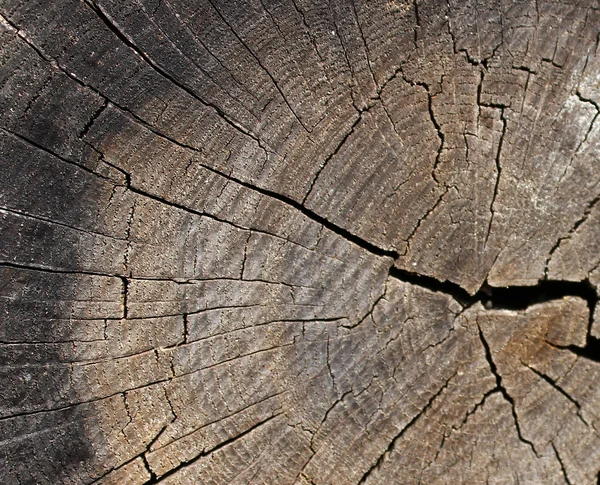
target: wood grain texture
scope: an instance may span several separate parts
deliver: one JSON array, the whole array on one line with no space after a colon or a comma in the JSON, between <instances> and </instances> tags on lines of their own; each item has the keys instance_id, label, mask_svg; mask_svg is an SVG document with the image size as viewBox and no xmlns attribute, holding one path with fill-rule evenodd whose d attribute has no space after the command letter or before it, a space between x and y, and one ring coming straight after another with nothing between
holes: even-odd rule
<instances>
[{"instance_id":1,"label":"wood grain texture","mask_svg":"<svg viewBox=\"0 0 600 485\"><path fill-rule=\"evenodd\" d=\"M600 49L600 5L596 1L282 0L62 0L58 2L0 0L0 482L8 484L287 484L310 485L490 483L539 484L596 484L600 468L600 317L596 309L600 279Z\"/></svg>"}]
</instances>

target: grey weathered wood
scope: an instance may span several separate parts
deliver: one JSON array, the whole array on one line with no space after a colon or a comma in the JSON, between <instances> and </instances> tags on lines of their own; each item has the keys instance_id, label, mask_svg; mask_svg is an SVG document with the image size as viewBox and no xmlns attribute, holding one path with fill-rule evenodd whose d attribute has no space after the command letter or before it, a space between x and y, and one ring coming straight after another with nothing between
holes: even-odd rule
<instances>
[{"instance_id":1,"label":"grey weathered wood","mask_svg":"<svg viewBox=\"0 0 600 485\"><path fill-rule=\"evenodd\" d=\"M597 483L600 466L600 317L595 310L600 279L600 133L597 120L600 109L600 6L597 2L388 0L376 1L73 0L59 2L0 0L0 317L0 482L8 484L270 484Z\"/></svg>"}]
</instances>

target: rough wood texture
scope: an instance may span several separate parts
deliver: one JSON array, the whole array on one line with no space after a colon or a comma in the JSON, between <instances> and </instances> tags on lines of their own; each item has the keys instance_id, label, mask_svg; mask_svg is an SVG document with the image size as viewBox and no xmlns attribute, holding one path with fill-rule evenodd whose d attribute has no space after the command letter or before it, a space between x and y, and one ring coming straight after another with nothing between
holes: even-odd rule
<instances>
[{"instance_id":1,"label":"rough wood texture","mask_svg":"<svg viewBox=\"0 0 600 485\"><path fill-rule=\"evenodd\" d=\"M600 461L600 312L594 313L600 281L600 5L597 1L351 0L314 1L146 0L0 0L0 306L0 481L4 484L441 484L450 483L597 484Z\"/></svg>"}]
</instances>

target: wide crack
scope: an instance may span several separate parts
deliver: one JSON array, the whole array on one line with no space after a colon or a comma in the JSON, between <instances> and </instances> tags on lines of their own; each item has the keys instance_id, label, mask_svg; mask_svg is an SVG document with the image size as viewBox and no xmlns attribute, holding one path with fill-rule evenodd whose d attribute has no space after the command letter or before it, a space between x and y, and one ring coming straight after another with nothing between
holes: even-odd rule
<instances>
[{"instance_id":1,"label":"wide crack","mask_svg":"<svg viewBox=\"0 0 600 485\"><path fill-rule=\"evenodd\" d=\"M407 283L425 288L431 291L446 294L455 300L465 309L477 303L481 303L485 310L501 310L522 311L536 304L540 304L569 297L577 297L587 302L589 317L586 345L582 347L573 345L558 347L564 350L568 350L582 357L600 363L600 339L591 335L591 329L594 319L594 313L598 300L598 294L593 285L587 280L576 282L557 280L543 280L534 286L492 287L485 282L476 294L471 295L459 285L448 281L440 281L431 277L392 267L389 272L389 276Z\"/></svg>"}]
</instances>

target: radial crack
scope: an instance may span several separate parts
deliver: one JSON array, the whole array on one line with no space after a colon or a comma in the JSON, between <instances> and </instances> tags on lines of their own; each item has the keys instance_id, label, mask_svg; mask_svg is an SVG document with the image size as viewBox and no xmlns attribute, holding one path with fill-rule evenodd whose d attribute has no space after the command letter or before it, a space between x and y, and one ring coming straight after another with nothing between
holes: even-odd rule
<instances>
[{"instance_id":1,"label":"radial crack","mask_svg":"<svg viewBox=\"0 0 600 485\"><path fill-rule=\"evenodd\" d=\"M264 149L257 135L253 133L238 122L234 120L229 116L218 106L201 98L197 93L176 79L157 64L142 50L135 44L131 38L120 29L103 7L97 4L92 0L84 0L89 7L107 27L113 33L128 47L136 53L148 66L162 77L166 79L198 101L205 106L211 108L225 121L232 127L243 134L252 138Z\"/></svg>"},{"instance_id":2,"label":"radial crack","mask_svg":"<svg viewBox=\"0 0 600 485\"><path fill-rule=\"evenodd\" d=\"M239 434L220 443L212 448L205 450L191 458L182 462L175 467L169 470L158 478L152 478L144 483L143 485L148 485L157 483L170 476L191 465L200 459L218 451L230 445L258 429L282 414L282 412L273 415L261 421Z\"/></svg>"},{"instance_id":3,"label":"radial crack","mask_svg":"<svg viewBox=\"0 0 600 485\"><path fill-rule=\"evenodd\" d=\"M562 395L574 405L576 406L577 410L578 417L582 420L583 423L589 426L589 423L585 420L581 414L581 407L580 403L571 396L553 379L549 376L539 371L533 367L523 362L520 362L540 378L546 382Z\"/></svg>"},{"instance_id":4,"label":"radial crack","mask_svg":"<svg viewBox=\"0 0 600 485\"><path fill-rule=\"evenodd\" d=\"M256 61L260 67L269 77L290 111L302 127L307 133L311 133L311 131L301 119L292 106L273 75L263 63L255 52L244 41L233 27L229 23L222 13L216 6L212 0L208 0L214 10L225 24L240 43L250 54Z\"/></svg>"},{"instance_id":5,"label":"radial crack","mask_svg":"<svg viewBox=\"0 0 600 485\"><path fill-rule=\"evenodd\" d=\"M418 231L422 224L437 208L442 202L445 195L447 194L451 187L447 186L443 192L439 196L437 200L431 208L420 218L410 234L406 238L406 246L405 250L401 256L405 256L409 252L410 248L410 244L412 239Z\"/></svg>"},{"instance_id":6,"label":"radial crack","mask_svg":"<svg viewBox=\"0 0 600 485\"><path fill-rule=\"evenodd\" d=\"M359 110L358 116L352 125L349 130L340 141L335 148L326 158L321 164L317 170L315 174L307 192L302 201L301 205L305 206L307 200L311 194L316 183L321 173L325 168L329 162L339 151L346 142L350 136L354 133L356 126L361 122L363 113L369 109L365 108L364 110Z\"/></svg>"},{"instance_id":7,"label":"radial crack","mask_svg":"<svg viewBox=\"0 0 600 485\"><path fill-rule=\"evenodd\" d=\"M408 430L417 422L419 418L425 414L435 400L448 386L450 381L456 376L458 371L455 371L453 375L449 377L434 395L430 398L422 409L411 419L407 425L402 428L398 434L393 437L387 448L371 467L367 470L358 483L358 485L365 484L370 475L379 468L389 454L394 448L396 443L404 434Z\"/></svg>"},{"instance_id":8,"label":"radial crack","mask_svg":"<svg viewBox=\"0 0 600 485\"><path fill-rule=\"evenodd\" d=\"M98 173L85 166L74 161L72 161L60 155L52 150L45 147L39 144L33 140L25 136L18 133L9 131L2 127L0 127L0 131L11 137L14 137L31 146L42 151L51 156L56 158L67 164L77 167L94 176L112 182L112 179L104 175Z\"/></svg>"},{"instance_id":9,"label":"radial crack","mask_svg":"<svg viewBox=\"0 0 600 485\"><path fill-rule=\"evenodd\" d=\"M561 469L564 478L567 485L572 485L572 483L568 477L568 475L566 469L558 451L556 447L552 441L551 445Z\"/></svg>"},{"instance_id":10,"label":"radial crack","mask_svg":"<svg viewBox=\"0 0 600 485\"><path fill-rule=\"evenodd\" d=\"M90 129L96 120L104 111L108 107L109 101L105 98L102 105L96 110L82 129L77 136L81 139L83 139Z\"/></svg>"},{"instance_id":11,"label":"radial crack","mask_svg":"<svg viewBox=\"0 0 600 485\"><path fill-rule=\"evenodd\" d=\"M502 383L502 378L493 359L491 350L485 338L482 330L478 322L477 323L479 336L485 351L485 355L492 373L495 377L496 381L496 386L505 400L509 403L517 432L520 441L528 445L532 450L535 456L539 458L538 454L533 443L525 438L523 436L521 428L518 419L515 402L514 400Z\"/></svg>"},{"instance_id":12,"label":"radial crack","mask_svg":"<svg viewBox=\"0 0 600 485\"><path fill-rule=\"evenodd\" d=\"M563 242L569 240L575 233L579 228L588 218L590 214L598 202L600 202L600 195L591 200L585 209L583 214L574 224L567 234L559 238L551 249L545 262L544 271L544 278L548 277L549 264L554 254L558 249Z\"/></svg>"},{"instance_id":13,"label":"radial crack","mask_svg":"<svg viewBox=\"0 0 600 485\"><path fill-rule=\"evenodd\" d=\"M502 123L502 128L495 157L496 178L492 197L490 203L489 210L491 214L484 243L484 247L487 246L488 241L491 234L492 226L495 216L495 211L494 207L499 191L499 186L502 172L501 161L501 154L507 130L507 119L505 116L505 106L500 104L483 104L480 99L481 91L484 75L482 70L478 92L478 105L490 108L498 109L500 112L500 119Z\"/></svg>"},{"instance_id":14,"label":"radial crack","mask_svg":"<svg viewBox=\"0 0 600 485\"><path fill-rule=\"evenodd\" d=\"M350 0L350 2L357 27L365 49L365 55L367 63L367 66L371 75L374 84L378 88L378 84L373 71L370 56L369 48L359 19L354 0Z\"/></svg>"},{"instance_id":15,"label":"radial crack","mask_svg":"<svg viewBox=\"0 0 600 485\"><path fill-rule=\"evenodd\" d=\"M437 135L440 141L439 147L438 147L434 163L432 170L432 176L436 183L441 184L436 174L437 169L440 163L442 153L444 148L445 140L445 136L442 130L441 131L441 126L436 119L433 109L433 96L428 85L424 83L415 83L425 89L427 95L428 101L428 111L431 121L434 126L436 130Z\"/></svg>"}]
</instances>

